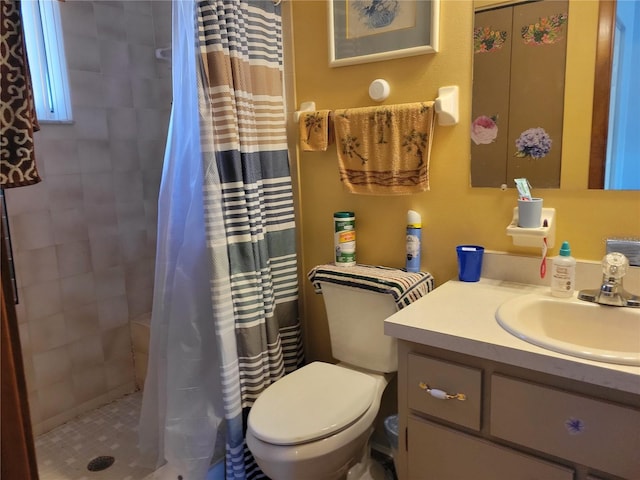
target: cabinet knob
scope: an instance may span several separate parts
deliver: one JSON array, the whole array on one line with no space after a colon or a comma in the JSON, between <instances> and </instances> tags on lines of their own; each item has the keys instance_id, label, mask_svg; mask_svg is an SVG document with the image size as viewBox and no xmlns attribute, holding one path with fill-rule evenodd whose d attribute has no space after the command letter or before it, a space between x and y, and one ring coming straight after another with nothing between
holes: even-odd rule
<instances>
[{"instance_id":1,"label":"cabinet knob","mask_svg":"<svg viewBox=\"0 0 640 480\"><path fill-rule=\"evenodd\" d=\"M467 397L465 393L458 393L452 394L440 389L436 389L432 388L427 384L421 381L418 386L427 393L433 397L442 400L456 400L465 401Z\"/></svg>"}]
</instances>

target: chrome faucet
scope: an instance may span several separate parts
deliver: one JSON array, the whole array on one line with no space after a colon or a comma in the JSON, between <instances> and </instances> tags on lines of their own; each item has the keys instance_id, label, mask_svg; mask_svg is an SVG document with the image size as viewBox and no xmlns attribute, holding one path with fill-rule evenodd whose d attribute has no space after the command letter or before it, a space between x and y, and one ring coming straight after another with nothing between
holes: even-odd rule
<instances>
[{"instance_id":1,"label":"chrome faucet","mask_svg":"<svg viewBox=\"0 0 640 480\"><path fill-rule=\"evenodd\" d=\"M606 255L602 260L603 272L602 284L599 289L585 290L578 291L578 299L586 301L598 303L603 305L635 307L640 307L640 296L635 295L628 292L623 288L623 278L627 271L629 266L629 262L626 256L621 253L613 252Z\"/></svg>"}]
</instances>

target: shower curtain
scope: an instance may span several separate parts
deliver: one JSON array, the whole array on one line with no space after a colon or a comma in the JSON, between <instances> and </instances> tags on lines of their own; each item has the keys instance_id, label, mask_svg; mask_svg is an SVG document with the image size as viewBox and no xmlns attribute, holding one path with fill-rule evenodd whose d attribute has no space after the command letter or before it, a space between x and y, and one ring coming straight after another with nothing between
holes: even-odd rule
<instances>
[{"instance_id":1,"label":"shower curtain","mask_svg":"<svg viewBox=\"0 0 640 480\"><path fill-rule=\"evenodd\" d=\"M225 455L226 479L263 478L244 442L248 411L257 397L267 386L302 364L303 356L297 305L298 288L293 201L285 131L281 22L278 2L227 0L177 1L173 2L173 84L174 98L159 200L158 241L149 363L140 422L140 448L160 465L166 463L186 480L203 480L210 464Z\"/></svg>"}]
</instances>

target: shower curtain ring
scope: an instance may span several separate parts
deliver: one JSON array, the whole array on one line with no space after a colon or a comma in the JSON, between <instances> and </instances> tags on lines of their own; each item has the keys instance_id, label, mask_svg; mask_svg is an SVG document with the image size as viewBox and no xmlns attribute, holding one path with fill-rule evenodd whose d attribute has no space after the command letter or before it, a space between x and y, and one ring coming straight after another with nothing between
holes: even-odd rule
<instances>
[{"instance_id":1,"label":"shower curtain ring","mask_svg":"<svg viewBox=\"0 0 640 480\"><path fill-rule=\"evenodd\" d=\"M282 0L273 0L274 7L275 6L277 6L281 4Z\"/></svg>"}]
</instances>

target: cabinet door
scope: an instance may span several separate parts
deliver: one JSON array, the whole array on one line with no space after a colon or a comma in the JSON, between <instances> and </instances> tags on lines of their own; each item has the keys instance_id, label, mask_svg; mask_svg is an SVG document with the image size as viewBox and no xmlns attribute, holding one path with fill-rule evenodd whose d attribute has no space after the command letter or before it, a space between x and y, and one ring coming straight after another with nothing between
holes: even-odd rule
<instances>
[{"instance_id":1,"label":"cabinet door","mask_svg":"<svg viewBox=\"0 0 640 480\"><path fill-rule=\"evenodd\" d=\"M640 410L630 408L510 378L495 374L491 379L491 402L490 431L491 435L543 452L628 479L640 479Z\"/></svg>"},{"instance_id":2,"label":"cabinet door","mask_svg":"<svg viewBox=\"0 0 640 480\"><path fill-rule=\"evenodd\" d=\"M489 442L424 420L411 415L408 419L408 480L423 480L428 479L445 480L573 480L575 471Z\"/></svg>"}]
</instances>

